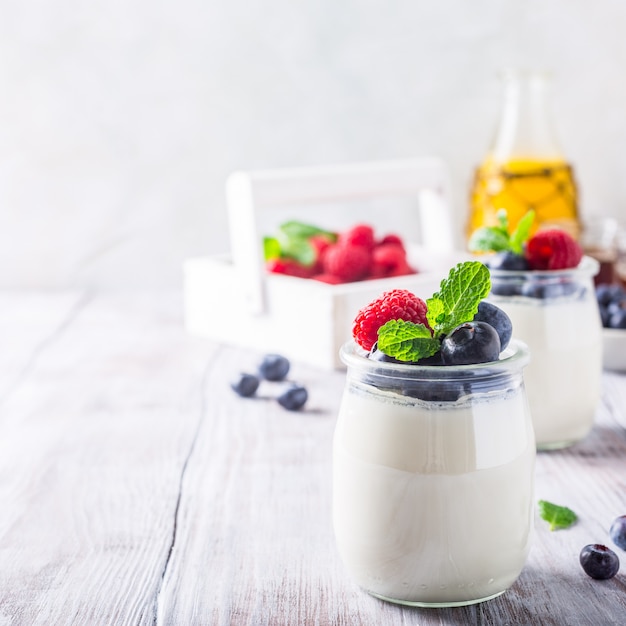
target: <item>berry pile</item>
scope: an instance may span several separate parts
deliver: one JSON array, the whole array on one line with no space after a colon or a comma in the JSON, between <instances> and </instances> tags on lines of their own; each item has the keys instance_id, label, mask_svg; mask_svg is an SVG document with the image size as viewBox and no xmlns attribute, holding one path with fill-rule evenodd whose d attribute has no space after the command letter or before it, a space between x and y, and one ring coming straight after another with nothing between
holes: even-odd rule
<instances>
[{"instance_id":1,"label":"berry pile","mask_svg":"<svg viewBox=\"0 0 626 626\"><path fill-rule=\"evenodd\" d=\"M242 397L248 398L256 396L258 390L262 380L274 383L281 383L278 393L275 398L280 405L287 410L294 411L301 409L308 400L308 393L305 387L294 382L285 381L290 368L290 362L286 357L276 354L266 354L260 363L256 374L242 372L231 383L231 387L236 394Z\"/></svg>"},{"instance_id":2,"label":"berry pile","mask_svg":"<svg viewBox=\"0 0 626 626\"><path fill-rule=\"evenodd\" d=\"M626 289L620 285L610 284L601 284L596 287L596 297L600 311L601 318L603 327L607 328L622 329L626 329Z\"/></svg>"},{"instance_id":3,"label":"berry pile","mask_svg":"<svg viewBox=\"0 0 626 626\"><path fill-rule=\"evenodd\" d=\"M497 306L482 299L489 293L489 273L485 266L478 262L466 262L458 265L451 270L449 277L441 283L440 291L426 302L407 290L397 289L386 292L363 308L356 315L352 329L353 338L358 345L368 352L368 358L380 361L426 365L462 365L483 363L498 360L501 351L507 347L512 335L512 324L507 314ZM446 310L451 294L465 293L466 297L457 299L464 302L465 310Z\"/></svg>"},{"instance_id":4,"label":"berry pile","mask_svg":"<svg viewBox=\"0 0 626 626\"><path fill-rule=\"evenodd\" d=\"M551 277L545 274L538 275L531 272L539 270L543 272L576 268L582 259L582 249L572 237L564 231L553 229L538 232L527 241L522 253L515 253L509 250L498 252L492 255L486 262L489 268L495 272L492 276L492 291L494 295L506 296L519 295L531 298L541 299L556 298L573 295L578 289L577 283L562 276ZM527 272L521 279L519 275L507 276L508 271Z\"/></svg>"},{"instance_id":5,"label":"berry pile","mask_svg":"<svg viewBox=\"0 0 626 626\"><path fill-rule=\"evenodd\" d=\"M529 238L521 252L506 250L494 253L489 259L487 263L490 268L495 270L530 271L562 270L577 267L581 260L583 255L580 245L567 232L557 229L551 229L538 232Z\"/></svg>"},{"instance_id":6,"label":"berry pile","mask_svg":"<svg viewBox=\"0 0 626 626\"><path fill-rule=\"evenodd\" d=\"M343 232L337 233L323 230L317 227L297 222L289 222L282 225L277 238L266 238L265 245L266 268L269 272L316 280L330 284L340 284L365 280L415 274L416 270L410 266L403 241L398 235L389 234L377 240L373 227L367 224L358 224Z\"/></svg>"},{"instance_id":7,"label":"berry pile","mask_svg":"<svg viewBox=\"0 0 626 626\"><path fill-rule=\"evenodd\" d=\"M530 233L535 214L531 210L523 217L513 231L509 233L507 213L503 210L499 215L499 225L479 228L471 235L468 245L471 252L491 253L485 261L489 268L494 271L492 289L494 295L508 296L517 295L544 299L570 295L576 291L575 285L565 279L532 274L533 270L545 272L570 269L578 266L583 257L582 249L576 240L565 231L555 228L538 231L532 237ZM516 275L507 276L507 272L526 272L524 276Z\"/></svg>"}]
</instances>

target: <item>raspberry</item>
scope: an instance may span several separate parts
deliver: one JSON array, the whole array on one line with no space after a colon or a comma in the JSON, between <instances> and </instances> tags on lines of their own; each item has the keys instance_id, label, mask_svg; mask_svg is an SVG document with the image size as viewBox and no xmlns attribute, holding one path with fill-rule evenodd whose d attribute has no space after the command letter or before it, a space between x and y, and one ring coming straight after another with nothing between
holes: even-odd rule
<instances>
[{"instance_id":1,"label":"raspberry","mask_svg":"<svg viewBox=\"0 0 626 626\"><path fill-rule=\"evenodd\" d=\"M305 266L290 258L270 259L266 264L266 268L269 272L303 278L310 278L314 271L312 267Z\"/></svg>"},{"instance_id":2,"label":"raspberry","mask_svg":"<svg viewBox=\"0 0 626 626\"><path fill-rule=\"evenodd\" d=\"M370 351L378 337L378 329L388 321L400 319L417 323L421 323L429 327L426 318L427 307L424 301L406 289L395 289L385 293L358 312L353 324L352 333L355 340L363 349Z\"/></svg>"},{"instance_id":3,"label":"raspberry","mask_svg":"<svg viewBox=\"0 0 626 626\"><path fill-rule=\"evenodd\" d=\"M377 245L394 244L400 246L404 249L404 244L402 239L399 235L393 234L387 234L379 241Z\"/></svg>"},{"instance_id":4,"label":"raspberry","mask_svg":"<svg viewBox=\"0 0 626 626\"><path fill-rule=\"evenodd\" d=\"M566 232L559 229L551 229L538 232L529 239L526 246L525 255L531 270L558 270L576 267L581 261L583 255L580 245Z\"/></svg>"},{"instance_id":5,"label":"raspberry","mask_svg":"<svg viewBox=\"0 0 626 626\"><path fill-rule=\"evenodd\" d=\"M316 257L314 263L315 273L321 273L323 270L323 259L326 251L332 243L329 238L323 235L313 235L308 240L315 252Z\"/></svg>"},{"instance_id":6,"label":"raspberry","mask_svg":"<svg viewBox=\"0 0 626 626\"><path fill-rule=\"evenodd\" d=\"M405 262L404 264L400 264L391 271L388 275L388 277L393 277L409 275L417 273L416 270L409 265Z\"/></svg>"},{"instance_id":7,"label":"raspberry","mask_svg":"<svg viewBox=\"0 0 626 626\"><path fill-rule=\"evenodd\" d=\"M332 274L322 273L312 276L313 280L315 280L329 284L341 284L343 281L338 277Z\"/></svg>"},{"instance_id":8,"label":"raspberry","mask_svg":"<svg viewBox=\"0 0 626 626\"><path fill-rule=\"evenodd\" d=\"M324 273L334 275L343 282L349 282L358 281L364 279L369 273L371 265L371 254L369 250L363 246L338 243L339 244L332 245L325 251L323 264L324 268Z\"/></svg>"},{"instance_id":9,"label":"raspberry","mask_svg":"<svg viewBox=\"0 0 626 626\"><path fill-rule=\"evenodd\" d=\"M400 245L394 243L378 244L372 254L373 263L372 272L372 277L382 277L397 276L415 273L413 269L408 265L404 248Z\"/></svg>"},{"instance_id":10,"label":"raspberry","mask_svg":"<svg viewBox=\"0 0 626 626\"><path fill-rule=\"evenodd\" d=\"M375 243L374 231L372 227L366 224L358 224L339 235L339 243L344 244L358 246L362 246L370 250L374 247Z\"/></svg>"}]
</instances>

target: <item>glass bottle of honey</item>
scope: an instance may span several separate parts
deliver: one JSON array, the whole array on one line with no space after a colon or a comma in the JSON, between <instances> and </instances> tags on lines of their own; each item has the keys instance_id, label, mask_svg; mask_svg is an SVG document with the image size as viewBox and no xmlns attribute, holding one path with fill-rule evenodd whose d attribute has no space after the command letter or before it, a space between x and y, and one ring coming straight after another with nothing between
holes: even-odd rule
<instances>
[{"instance_id":1,"label":"glass bottle of honey","mask_svg":"<svg viewBox=\"0 0 626 626\"><path fill-rule=\"evenodd\" d=\"M470 201L470 214L467 227L467 237L478 227L498 224L497 213L500 209L506 209L511 230L528 210L535 210L535 228L561 227L578 239L581 229L578 210L578 192L572 167L565 159L557 142L549 109L549 74L532 71L508 70L503 73L503 101L500 119L494 141L485 159L475 172Z\"/></svg>"}]
</instances>

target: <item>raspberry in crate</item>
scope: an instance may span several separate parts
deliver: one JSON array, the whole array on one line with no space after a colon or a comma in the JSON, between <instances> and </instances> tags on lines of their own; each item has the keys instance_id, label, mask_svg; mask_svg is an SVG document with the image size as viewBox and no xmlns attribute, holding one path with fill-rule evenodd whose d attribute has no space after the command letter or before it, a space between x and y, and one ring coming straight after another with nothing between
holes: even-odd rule
<instances>
[{"instance_id":1,"label":"raspberry in crate","mask_svg":"<svg viewBox=\"0 0 626 626\"><path fill-rule=\"evenodd\" d=\"M419 296L432 293L438 285L442 269L468 257L467 252L454 250L449 212L449 175L447 167L438 159L430 158L235 173L230 176L226 184L232 254L188 259L184 265L185 326L189 332L215 340L262 351L278 352L292 359L324 368L345 368L339 357L340 346L349 338L355 313L380 293L392 289L407 289ZM389 230L376 233L371 225L355 219L350 227L340 231L330 231L296 218L299 208L312 205L362 202L381 197L411 197L419 224L411 235L393 227L398 222L389 211L384 214ZM280 225L279 232L269 236L259 228L257 213L293 206L293 219Z\"/></svg>"},{"instance_id":2,"label":"raspberry in crate","mask_svg":"<svg viewBox=\"0 0 626 626\"><path fill-rule=\"evenodd\" d=\"M404 242L398 234L389 233L378 239L372 225L360 223L340 232L330 231L319 226L292 220L281 224L274 236L264 238L264 253L266 268L269 272L316 280L332 284L341 284L376 278L385 278L419 273L409 262Z\"/></svg>"}]
</instances>

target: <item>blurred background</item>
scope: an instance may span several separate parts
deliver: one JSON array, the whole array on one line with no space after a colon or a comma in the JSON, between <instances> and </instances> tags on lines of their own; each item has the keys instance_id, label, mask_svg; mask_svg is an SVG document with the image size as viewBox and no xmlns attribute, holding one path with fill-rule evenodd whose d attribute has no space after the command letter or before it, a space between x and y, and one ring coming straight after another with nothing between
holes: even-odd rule
<instances>
[{"instance_id":1,"label":"blurred background","mask_svg":"<svg viewBox=\"0 0 626 626\"><path fill-rule=\"evenodd\" d=\"M497 70L510 65L550 70L553 74L552 107L561 147L578 175L581 215L626 216L626 40L626 4L611 0L474 0L408 1L392 0L256 0L204 1L80 0L25 0L3 6L0 34L0 288L43 287L168 288L181 286L182 262L188 257L229 251L224 182L230 171L431 156L443 157L452 172L455 222L459 238L466 220L469 184L493 136L501 105Z\"/></svg>"}]
</instances>

